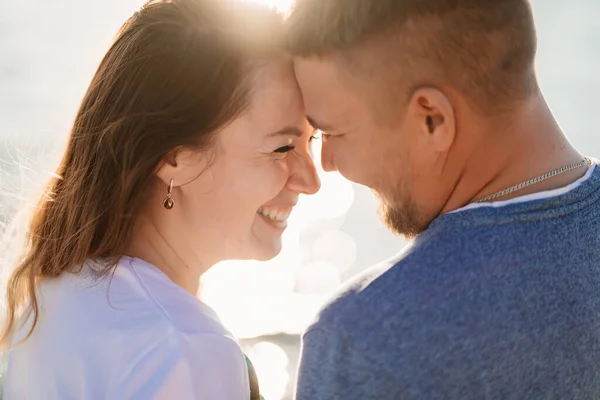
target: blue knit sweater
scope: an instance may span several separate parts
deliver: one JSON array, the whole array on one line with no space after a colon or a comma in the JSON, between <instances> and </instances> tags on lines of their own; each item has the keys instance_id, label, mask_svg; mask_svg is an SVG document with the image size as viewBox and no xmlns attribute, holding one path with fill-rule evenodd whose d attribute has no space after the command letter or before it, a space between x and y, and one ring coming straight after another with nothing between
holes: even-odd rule
<instances>
[{"instance_id":1,"label":"blue knit sweater","mask_svg":"<svg viewBox=\"0 0 600 400\"><path fill-rule=\"evenodd\" d=\"M600 167L596 167L575 189L554 197L510 204L502 207L485 206L442 215L394 261L373 268L349 284L323 311L304 336L297 394L297 400L432 399L462 400L511 399L600 399Z\"/></svg>"}]
</instances>

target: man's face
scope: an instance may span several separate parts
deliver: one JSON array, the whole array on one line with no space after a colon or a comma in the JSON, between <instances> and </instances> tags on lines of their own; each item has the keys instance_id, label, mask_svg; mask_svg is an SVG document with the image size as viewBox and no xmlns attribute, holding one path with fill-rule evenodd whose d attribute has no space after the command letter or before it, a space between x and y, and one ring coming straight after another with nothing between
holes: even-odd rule
<instances>
[{"instance_id":1,"label":"man's face","mask_svg":"<svg viewBox=\"0 0 600 400\"><path fill-rule=\"evenodd\" d=\"M360 77L351 76L339 59L304 58L295 60L295 70L302 92L308 119L315 127L323 132L322 164L325 171L338 171L347 179L371 188L380 200L382 218L389 228L399 234L412 236L422 231L431 220L422 211L423 205L427 210L428 195L432 188L427 184L428 158L425 141L420 138L418 121L402 106L395 107L390 104L392 97L377 88L368 75Z\"/></svg>"}]
</instances>

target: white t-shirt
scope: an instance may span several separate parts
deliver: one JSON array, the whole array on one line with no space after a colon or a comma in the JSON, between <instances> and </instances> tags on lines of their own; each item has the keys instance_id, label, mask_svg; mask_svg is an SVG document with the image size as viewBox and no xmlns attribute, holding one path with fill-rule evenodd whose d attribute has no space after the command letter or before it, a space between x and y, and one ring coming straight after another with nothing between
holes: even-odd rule
<instances>
[{"instance_id":1,"label":"white t-shirt","mask_svg":"<svg viewBox=\"0 0 600 400\"><path fill-rule=\"evenodd\" d=\"M139 259L123 257L113 276L97 281L87 268L80 274L66 274L40 285L40 318L32 336L10 352L5 376L3 400L70 400L147 400L151 399L178 400L248 400L250 396L249 379L245 358L238 344L222 325L214 311L174 283L157 268ZM15 340L21 339L24 329L16 335Z\"/></svg>"}]
</instances>

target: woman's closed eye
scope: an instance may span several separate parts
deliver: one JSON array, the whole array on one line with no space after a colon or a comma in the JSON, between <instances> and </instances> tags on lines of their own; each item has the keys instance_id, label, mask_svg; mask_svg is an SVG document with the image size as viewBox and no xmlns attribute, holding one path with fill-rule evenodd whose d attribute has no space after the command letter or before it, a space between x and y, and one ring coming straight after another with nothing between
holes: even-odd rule
<instances>
[{"instance_id":1,"label":"woman's closed eye","mask_svg":"<svg viewBox=\"0 0 600 400\"><path fill-rule=\"evenodd\" d=\"M281 154L286 153L295 149L295 146L291 145L287 145L279 148L274 151L275 153L279 153Z\"/></svg>"},{"instance_id":2,"label":"woman's closed eye","mask_svg":"<svg viewBox=\"0 0 600 400\"><path fill-rule=\"evenodd\" d=\"M284 146L278 148L273 151L273 153L274 153L280 157L282 157L287 153L293 151L296 147L297 146L292 143L290 141L290 143ZM317 140L321 138L321 137L325 135L320 131L315 130L314 134L310 136L308 141L309 143L315 140Z\"/></svg>"}]
</instances>

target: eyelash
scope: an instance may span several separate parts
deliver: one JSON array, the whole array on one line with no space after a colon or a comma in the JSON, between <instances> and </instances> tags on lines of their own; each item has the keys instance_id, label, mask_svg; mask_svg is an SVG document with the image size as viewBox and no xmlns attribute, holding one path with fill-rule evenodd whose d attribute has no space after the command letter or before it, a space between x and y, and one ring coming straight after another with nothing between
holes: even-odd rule
<instances>
[{"instance_id":1,"label":"eyelash","mask_svg":"<svg viewBox=\"0 0 600 400\"><path fill-rule=\"evenodd\" d=\"M295 149L295 146L288 145L279 148L274 151L276 153L286 153Z\"/></svg>"},{"instance_id":2,"label":"eyelash","mask_svg":"<svg viewBox=\"0 0 600 400\"><path fill-rule=\"evenodd\" d=\"M320 139L325 140L329 139L331 136L332 135L321 131L318 131L318 133L310 137L311 141ZM336 135L339 136L341 136L341 134Z\"/></svg>"},{"instance_id":3,"label":"eyelash","mask_svg":"<svg viewBox=\"0 0 600 400\"><path fill-rule=\"evenodd\" d=\"M294 150L296 146L291 145L287 145L274 150L274 153L283 154ZM309 141L317 140L321 138L321 137L325 137L325 134L321 133L319 133L314 135L310 136Z\"/></svg>"}]
</instances>

